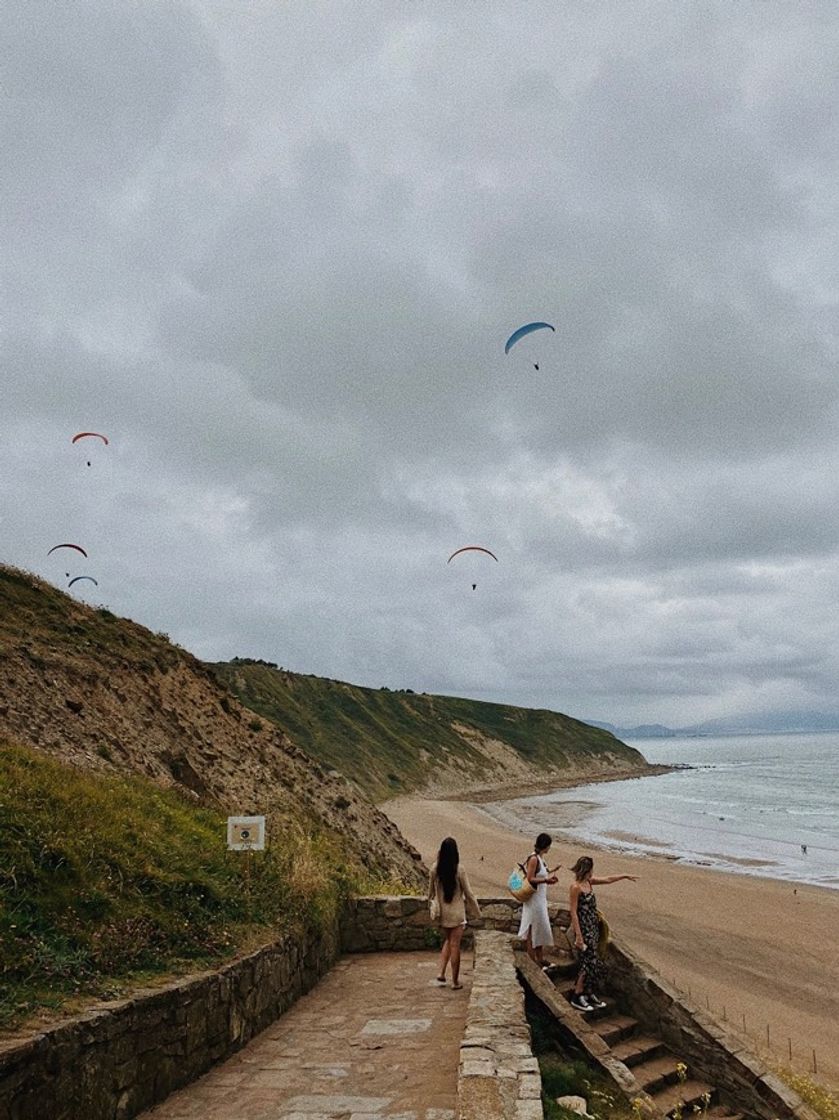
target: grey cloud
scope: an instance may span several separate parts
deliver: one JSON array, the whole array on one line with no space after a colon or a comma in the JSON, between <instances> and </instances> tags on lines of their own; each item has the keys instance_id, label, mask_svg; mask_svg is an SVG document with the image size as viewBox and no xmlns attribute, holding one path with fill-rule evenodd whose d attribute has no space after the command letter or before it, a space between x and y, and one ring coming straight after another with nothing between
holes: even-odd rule
<instances>
[{"instance_id":1,"label":"grey cloud","mask_svg":"<svg viewBox=\"0 0 839 1120\"><path fill-rule=\"evenodd\" d=\"M834 8L673 3L532 5L528 20L495 3L477 20L469 7L287 3L196 1L190 4L23 6L11 22L13 119L4 187L11 224L3 294L5 439L0 447L0 528L5 558L63 582L44 555L57 532L91 539L103 600L209 657L251 654L328 676L551 706L604 718L682 723L757 706L826 706L837 667L823 617L837 590L835 306L836 193L832 62L839 24ZM86 469L68 446L73 429L105 427L114 438L108 455ZM504 357L505 335L530 317L555 322L557 332ZM461 543L488 543L502 560L489 570L444 563Z\"/></svg>"},{"instance_id":2,"label":"grey cloud","mask_svg":"<svg viewBox=\"0 0 839 1120\"><path fill-rule=\"evenodd\" d=\"M6 79L9 112L4 147L5 183L18 207L17 218L26 221L28 237L37 234L44 212L65 221L83 200L92 202L102 191L135 169L148 152L161 141L167 123L181 98L212 62L197 23L179 3L124 6L88 0L69 6L36 1L10 10L5 21Z\"/></svg>"}]
</instances>

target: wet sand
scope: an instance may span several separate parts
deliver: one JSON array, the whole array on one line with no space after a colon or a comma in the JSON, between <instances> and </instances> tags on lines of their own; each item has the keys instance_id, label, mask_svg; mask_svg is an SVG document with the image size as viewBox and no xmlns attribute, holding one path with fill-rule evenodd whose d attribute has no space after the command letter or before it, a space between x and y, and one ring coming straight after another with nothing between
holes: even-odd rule
<instances>
[{"instance_id":1,"label":"wet sand","mask_svg":"<svg viewBox=\"0 0 839 1120\"><path fill-rule=\"evenodd\" d=\"M821 1081L839 1089L839 891L676 864L665 854L644 858L604 852L596 854L595 875L637 874L640 880L598 887L598 904L608 918L615 934L667 977L722 1020L723 1014L742 1034L744 1014L747 1039L752 1048L765 1053L768 1023L772 1052L778 1061L786 1061L791 1038L796 1069L811 1067L814 1048ZM443 836L454 835L474 890L483 895L503 895L511 868L532 850L533 837L515 831L468 802L399 798L381 807L430 863ZM551 851L551 862L568 867L585 850L558 838ZM566 904L570 874L560 870L560 882L551 889L553 899Z\"/></svg>"}]
</instances>

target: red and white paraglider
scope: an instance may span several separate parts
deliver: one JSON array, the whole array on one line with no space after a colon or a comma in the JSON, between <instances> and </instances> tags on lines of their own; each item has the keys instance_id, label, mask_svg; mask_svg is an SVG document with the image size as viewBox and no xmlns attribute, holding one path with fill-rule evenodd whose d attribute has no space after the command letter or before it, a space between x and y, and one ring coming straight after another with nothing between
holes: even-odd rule
<instances>
[{"instance_id":1,"label":"red and white paraglider","mask_svg":"<svg viewBox=\"0 0 839 1120\"><path fill-rule=\"evenodd\" d=\"M59 549L71 549L77 551L86 558L88 558L88 554L83 547L77 544L69 543L61 543L63 544L58 544L49 549L47 555L49 555Z\"/></svg>"},{"instance_id":2,"label":"red and white paraglider","mask_svg":"<svg viewBox=\"0 0 839 1120\"><path fill-rule=\"evenodd\" d=\"M486 554L498 563L498 557L490 550L482 546L473 545L464 546L454 551L447 560L448 565L458 556L465 553L470 553L474 552ZM472 582L472 590L476 590L477 584Z\"/></svg>"},{"instance_id":3,"label":"red and white paraglider","mask_svg":"<svg viewBox=\"0 0 839 1120\"><path fill-rule=\"evenodd\" d=\"M105 446L109 446L109 441L108 437L101 433L89 431L83 431L73 435L71 442L74 445L81 440L87 439L91 438L101 440ZM87 466L91 467L91 462L88 459Z\"/></svg>"}]
</instances>

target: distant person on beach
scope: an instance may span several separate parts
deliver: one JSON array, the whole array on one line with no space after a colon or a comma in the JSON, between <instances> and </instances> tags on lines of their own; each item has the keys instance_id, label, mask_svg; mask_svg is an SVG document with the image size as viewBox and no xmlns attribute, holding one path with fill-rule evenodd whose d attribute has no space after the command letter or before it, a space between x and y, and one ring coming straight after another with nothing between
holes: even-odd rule
<instances>
[{"instance_id":1,"label":"distant person on beach","mask_svg":"<svg viewBox=\"0 0 839 1120\"><path fill-rule=\"evenodd\" d=\"M548 909L547 886L557 883L556 872L561 865L549 869L544 859L552 843L552 837L546 833L541 833L536 839L533 852L524 865L526 878L535 888L535 892L522 906L522 913L518 936L525 939L527 952L530 957L543 968L548 968L543 963L543 947L554 945Z\"/></svg>"},{"instance_id":2,"label":"distant person on beach","mask_svg":"<svg viewBox=\"0 0 839 1120\"><path fill-rule=\"evenodd\" d=\"M589 1011L606 1005L596 990L602 986L604 966L599 947L601 931L593 885L609 885L622 880L637 881L637 876L625 874L596 879L593 875L593 859L587 855L578 859L571 869L575 879L570 888L569 907L574 945L581 955L577 979L570 1002L572 1006L581 1011Z\"/></svg>"},{"instance_id":3,"label":"distant person on beach","mask_svg":"<svg viewBox=\"0 0 839 1120\"><path fill-rule=\"evenodd\" d=\"M477 920L481 918L480 908L471 890L465 870L460 867L457 843L453 838L448 837L441 842L437 858L430 872L428 899L432 910L432 919L438 922L444 938L436 980L440 984L445 984L447 967L451 965L452 988L458 990L462 988L459 978L462 936L468 920Z\"/></svg>"}]
</instances>

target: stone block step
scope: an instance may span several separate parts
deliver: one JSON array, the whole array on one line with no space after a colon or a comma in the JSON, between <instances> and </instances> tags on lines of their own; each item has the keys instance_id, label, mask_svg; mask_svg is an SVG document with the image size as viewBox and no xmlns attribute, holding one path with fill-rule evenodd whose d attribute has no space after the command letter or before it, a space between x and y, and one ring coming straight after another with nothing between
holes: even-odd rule
<instances>
[{"instance_id":1,"label":"stone block step","mask_svg":"<svg viewBox=\"0 0 839 1120\"><path fill-rule=\"evenodd\" d=\"M546 960L551 960L560 959L570 961L576 961L575 955L558 944L553 946L549 946L544 949L544 956Z\"/></svg>"},{"instance_id":2,"label":"stone block step","mask_svg":"<svg viewBox=\"0 0 839 1120\"><path fill-rule=\"evenodd\" d=\"M701 1108L704 1104L703 1097L708 1093L712 1103L715 1091L713 1086L701 1081L689 1079L683 1082L668 1085L656 1092L650 1094L657 1108L667 1115L672 1114L679 1107L684 1117L685 1110L691 1110L695 1103Z\"/></svg>"},{"instance_id":3,"label":"stone block step","mask_svg":"<svg viewBox=\"0 0 839 1120\"><path fill-rule=\"evenodd\" d=\"M577 957L569 951L565 950L562 946L558 945L544 947L543 958L546 963L560 962L577 966L578 962ZM514 939L513 946L516 951L525 952L526 948L525 942L520 939Z\"/></svg>"},{"instance_id":4,"label":"stone block step","mask_svg":"<svg viewBox=\"0 0 839 1120\"><path fill-rule=\"evenodd\" d=\"M731 1111L726 1105L722 1104L712 1105L705 1115L713 1120L752 1120L741 1113Z\"/></svg>"},{"instance_id":5,"label":"stone block step","mask_svg":"<svg viewBox=\"0 0 839 1120\"><path fill-rule=\"evenodd\" d=\"M647 1059L659 1056L665 1049L663 1042L659 1039L652 1036L642 1034L633 1036L617 1043L611 1048L614 1056L628 1066L632 1067Z\"/></svg>"},{"instance_id":6,"label":"stone block step","mask_svg":"<svg viewBox=\"0 0 839 1120\"><path fill-rule=\"evenodd\" d=\"M593 1022L594 1029L610 1047L615 1043L628 1038L634 1033L638 1024L636 1020L629 1016L613 1013ZM591 1018L591 1013L587 1013L586 1018Z\"/></svg>"},{"instance_id":7,"label":"stone block step","mask_svg":"<svg viewBox=\"0 0 839 1120\"><path fill-rule=\"evenodd\" d=\"M679 1061L671 1054L667 1053L659 1056L646 1058L633 1067L633 1073L641 1086L645 1091L651 1094L678 1080L679 1068Z\"/></svg>"},{"instance_id":8,"label":"stone block step","mask_svg":"<svg viewBox=\"0 0 839 1120\"><path fill-rule=\"evenodd\" d=\"M601 1008L595 1008L592 1010L584 1013L587 1021L592 1021L601 1020L607 1018L614 1018L616 1014L616 1006L615 1001L607 997L604 997L605 1007Z\"/></svg>"},{"instance_id":9,"label":"stone block step","mask_svg":"<svg viewBox=\"0 0 839 1120\"><path fill-rule=\"evenodd\" d=\"M547 974L552 978L556 978L560 977L564 978L577 976L578 968L576 961L559 958L561 959L551 960L548 962L551 966L551 971Z\"/></svg>"}]
</instances>

